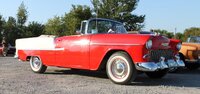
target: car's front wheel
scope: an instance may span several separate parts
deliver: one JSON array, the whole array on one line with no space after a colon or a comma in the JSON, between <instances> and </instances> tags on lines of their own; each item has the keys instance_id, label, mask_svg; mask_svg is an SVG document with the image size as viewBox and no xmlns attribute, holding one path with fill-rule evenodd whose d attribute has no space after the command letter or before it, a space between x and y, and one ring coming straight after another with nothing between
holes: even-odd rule
<instances>
[{"instance_id":1,"label":"car's front wheel","mask_svg":"<svg viewBox=\"0 0 200 94\"><path fill-rule=\"evenodd\" d=\"M112 54L108 60L107 63L106 67L106 71L108 76L111 80L112 81L117 84L129 84L131 80L134 80L136 78L137 72L135 67L130 57L127 53L123 52L117 52L113 54Z\"/></svg>"},{"instance_id":2,"label":"car's front wheel","mask_svg":"<svg viewBox=\"0 0 200 94\"><path fill-rule=\"evenodd\" d=\"M43 64L39 57L35 56L32 56L30 60L30 65L33 72L38 73L44 73L46 71L47 67L48 66L43 65Z\"/></svg>"}]
</instances>

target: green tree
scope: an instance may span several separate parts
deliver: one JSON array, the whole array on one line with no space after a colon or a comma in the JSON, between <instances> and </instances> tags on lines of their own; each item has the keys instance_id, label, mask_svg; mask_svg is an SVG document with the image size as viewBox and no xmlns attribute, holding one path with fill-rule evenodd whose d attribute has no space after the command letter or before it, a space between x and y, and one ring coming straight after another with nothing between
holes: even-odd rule
<instances>
[{"instance_id":1,"label":"green tree","mask_svg":"<svg viewBox=\"0 0 200 94\"><path fill-rule=\"evenodd\" d=\"M69 13L67 13L62 17L57 16L53 18L48 20L48 21L45 25L45 33L48 34L60 36L67 35L71 35L75 34L75 31L80 28L81 24L82 19L83 20L86 20L92 17L91 9L87 6L83 6L79 5L75 6L76 5L72 5L72 8Z\"/></svg>"},{"instance_id":2,"label":"green tree","mask_svg":"<svg viewBox=\"0 0 200 94\"><path fill-rule=\"evenodd\" d=\"M165 36L169 38L173 38L174 36L175 35L171 32L169 32L166 30L154 29L153 32L154 32L161 35Z\"/></svg>"},{"instance_id":3,"label":"green tree","mask_svg":"<svg viewBox=\"0 0 200 94\"><path fill-rule=\"evenodd\" d=\"M32 22L30 22L27 27L26 32L27 30L26 36L29 37L36 37L41 35L44 34L44 30L45 26L44 25L34 21Z\"/></svg>"},{"instance_id":4,"label":"green tree","mask_svg":"<svg viewBox=\"0 0 200 94\"><path fill-rule=\"evenodd\" d=\"M64 23L66 28L67 28L67 32L64 34L68 35L72 35L75 34L76 29L79 29L81 25L81 21L86 20L92 17L92 9L91 11L90 7L86 6L76 5L78 6L72 5L72 7L71 11L67 14L65 14L65 16L63 18Z\"/></svg>"},{"instance_id":5,"label":"green tree","mask_svg":"<svg viewBox=\"0 0 200 94\"><path fill-rule=\"evenodd\" d=\"M187 29L186 29L183 34L184 36L183 40L186 41L188 37L193 36L200 36L200 28L196 27L192 27Z\"/></svg>"},{"instance_id":6,"label":"green tree","mask_svg":"<svg viewBox=\"0 0 200 94\"><path fill-rule=\"evenodd\" d=\"M9 17L7 22L5 23L4 27L4 31L7 42L11 44L11 45L15 45L15 38L16 40L18 38L18 34L16 24L16 19L13 17Z\"/></svg>"},{"instance_id":7,"label":"green tree","mask_svg":"<svg viewBox=\"0 0 200 94\"><path fill-rule=\"evenodd\" d=\"M53 18L48 20L48 21L45 26L45 34L54 35L58 36L62 36L64 31L65 31L66 28L64 28L64 24L62 20L61 21L61 17L56 16Z\"/></svg>"},{"instance_id":8,"label":"green tree","mask_svg":"<svg viewBox=\"0 0 200 94\"><path fill-rule=\"evenodd\" d=\"M139 30L144 27L144 25L143 23L145 19L145 15L138 15L140 16L136 15L132 14L132 13L136 8L139 1L140 0L92 0L92 3L94 7L94 12L95 12L97 17L106 18L114 19L119 21L125 24L126 29L129 31L135 30Z\"/></svg>"},{"instance_id":9,"label":"green tree","mask_svg":"<svg viewBox=\"0 0 200 94\"><path fill-rule=\"evenodd\" d=\"M20 6L18 7L17 18L17 30L19 31L16 31L20 34L19 35L18 37L21 38L26 37L27 33L26 35L26 28L25 24L28 18L28 12L26 7L23 2L22 2Z\"/></svg>"},{"instance_id":10,"label":"green tree","mask_svg":"<svg viewBox=\"0 0 200 94\"><path fill-rule=\"evenodd\" d=\"M26 22L28 18L28 12L26 7L25 6L23 2L22 2L18 9L17 18L17 23L21 26L23 26Z\"/></svg>"},{"instance_id":11,"label":"green tree","mask_svg":"<svg viewBox=\"0 0 200 94\"><path fill-rule=\"evenodd\" d=\"M64 26L66 29L65 35L74 35L76 30L78 27L79 25L80 27L80 20L76 18L72 15L70 14L66 14L64 18L63 16L64 24Z\"/></svg>"},{"instance_id":12,"label":"green tree","mask_svg":"<svg viewBox=\"0 0 200 94\"><path fill-rule=\"evenodd\" d=\"M0 15L0 44L2 42L2 38L3 34L2 36L3 29L4 23L5 25L5 20L4 20L2 15Z\"/></svg>"},{"instance_id":13,"label":"green tree","mask_svg":"<svg viewBox=\"0 0 200 94\"><path fill-rule=\"evenodd\" d=\"M178 39L182 41L184 41L184 37L182 33L178 32L177 34L176 32L176 39Z\"/></svg>"}]
</instances>

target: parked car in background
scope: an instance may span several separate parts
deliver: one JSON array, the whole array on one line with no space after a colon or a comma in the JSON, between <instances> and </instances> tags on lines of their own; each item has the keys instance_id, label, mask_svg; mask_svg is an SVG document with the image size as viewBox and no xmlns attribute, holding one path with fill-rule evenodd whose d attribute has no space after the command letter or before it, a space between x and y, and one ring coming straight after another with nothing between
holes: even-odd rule
<instances>
[{"instance_id":1,"label":"parked car in background","mask_svg":"<svg viewBox=\"0 0 200 94\"><path fill-rule=\"evenodd\" d=\"M3 56L8 56L6 55L10 54L14 55L16 50L14 46L12 46L9 44L8 43L8 48L5 50L3 50L3 46L4 45L0 44L0 55Z\"/></svg>"},{"instance_id":2,"label":"parked car in background","mask_svg":"<svg viewBox=\"0 0 200 94\"><path fill-rule=\"evenodd\" d=\"M20 60L25 61L30 61L30 65L33 72L40 73L44 73L48 66L55 66L67 68L78 69L91 70L96 71L101 70L105 70L108 76L114 83L121 84L128 84L136 78L138 72L143 72L151 78L161 78L165 76L170 68L184 67L185 66L182 60L180 60L179 53L181 46L181 42L178 40L171 40L166 37L157 35L145 34L128 34L122 23L113 20L100 18L94 18L88 20L82 21L81 28L77 33L78 35L65 36L61 37L43 36L36 37L30 38L17 39L16 42L17 55Z\"/></svg>"},{"instance_id":3,"label":"parked car in background","mask_svg":"<svg viewBox=\"0 0 200 94\"><path fill-rule=\"evenodd\" d=\"M3 55L3 48L1 42L0 45L0 55Z\"/></svg>"},{"instance_id":4,"label":"parked car in background","mask_svg":"<svg viewBox=\"0 0 200 94\"><path fill-rule=\"evenodd\" d=\"M187 68L192 70L194 69L198 69L200 65L200 36L192 36L194 37L189 37L187 40L187 42L183 42L182 45L180 52L180 56L181 56L180 58L184 61Z\"/></svg>"}]
</instances>

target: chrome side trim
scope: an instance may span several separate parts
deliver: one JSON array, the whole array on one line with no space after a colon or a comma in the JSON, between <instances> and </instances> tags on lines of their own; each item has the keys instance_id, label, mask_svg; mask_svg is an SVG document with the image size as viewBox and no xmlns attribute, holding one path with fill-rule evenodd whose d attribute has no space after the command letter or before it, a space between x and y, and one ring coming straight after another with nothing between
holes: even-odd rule
<instances>
[{"instance_id":1,"label":"chrome side trim","mask_svg":"<svg viewBox=\"0 0 200 94\"><path fill-rule=\"evenodd\" d=\"M56 49L52 49L57 51L60 50L64 50L64 48L54 48Z\"/></svg>"},{"instance_id":2,"label":"chrome side trim","mask_svg":"<svg viewBox=\"0 0 200 94\"><path fill-rule=\"evenodd\" d=\"M64 48L57 48L47 49L43 49L38 48L34 49L17 49L20 50L39 50L44 51L48 50L53 51L64 50Z\"/></svg>"},{"instance_id":3,"label":"chrome side trim","mask_svg":"<svg viewBox=\"0 0 200 94\"><path fill-rule=\"evenodd\" d=\"M128 46L138 46L142 44L129 44L117 43L91 43L91 45L99 45L112 46L117 46L121 45Z\"/></svg>"}]
</instances>

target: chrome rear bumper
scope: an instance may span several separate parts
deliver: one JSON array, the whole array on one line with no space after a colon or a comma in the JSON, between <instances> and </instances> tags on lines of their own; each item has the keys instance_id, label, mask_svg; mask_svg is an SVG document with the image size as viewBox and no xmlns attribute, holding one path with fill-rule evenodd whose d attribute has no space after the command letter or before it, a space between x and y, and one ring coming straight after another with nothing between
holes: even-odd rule
<instances>
[{"instance_id":1,"label":"chrome rear bumper","mask_svg":"<svg viewBox=\"0 0 200 94\"><path fill-rule=\"evenodd\" d=\"M148 72L153 71L154 71L166 69L180 67L184 67L185 65L183 61L181 60L180 60L179 56L176 56L176 60L171 59L166 61L164 57L162 57L160 58L160 62L137 62L135 65L137 70L144 71L150 71Z\"/></svg>"}]
</instances>

